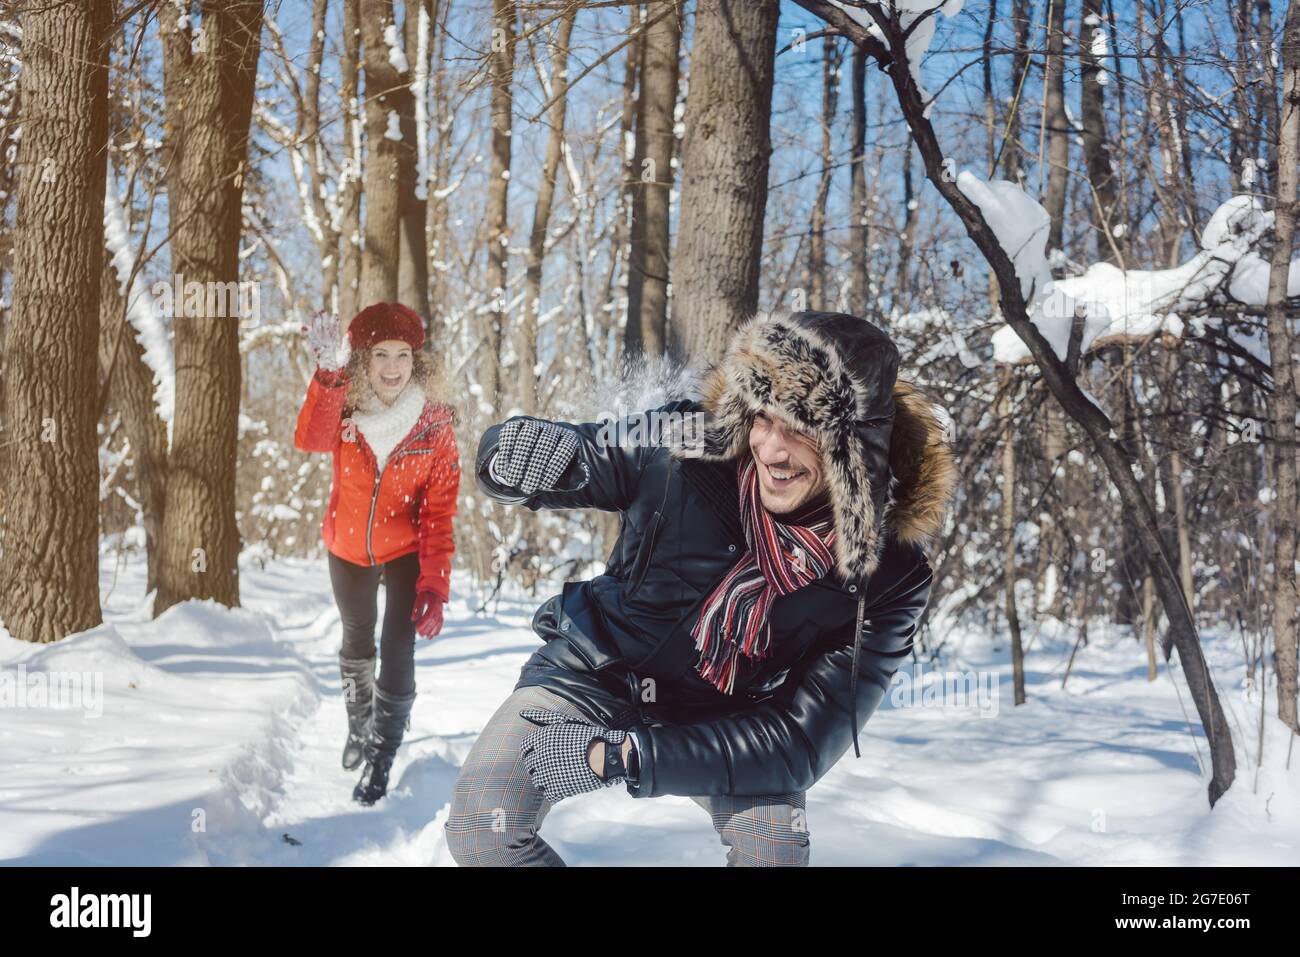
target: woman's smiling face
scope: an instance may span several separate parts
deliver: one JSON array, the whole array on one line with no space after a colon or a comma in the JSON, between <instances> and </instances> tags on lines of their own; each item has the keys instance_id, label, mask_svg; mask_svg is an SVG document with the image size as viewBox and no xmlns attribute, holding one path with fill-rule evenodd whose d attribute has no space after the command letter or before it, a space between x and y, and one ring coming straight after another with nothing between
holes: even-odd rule
<instances>
[{"instance_id":1,"label":"woman's smiling face","mask_svg":"<svg viewBox=\"0 0 1300 957\"><path fill-rule=\"evenodd\" d=\"M384 340L374 345L371 349L368 374L371 387L380 400L387 404L391 404L403 390L411 378L413 367L413 351L409 344L400 340Z\"/></svg>"},{"instance_id":2,"label":"woman's smiling face","mask_svg":"<svg viewBox=\"0 0 1300 957\"><path fill-rule=\"evenodd\" d=\"M757 467L760 498L765 508L774 515L792 512L821 493L826 487L818 441L806 434L795 430L760 411L752 419L749 435L749 446Z\"/></svg>"}]
</instances>

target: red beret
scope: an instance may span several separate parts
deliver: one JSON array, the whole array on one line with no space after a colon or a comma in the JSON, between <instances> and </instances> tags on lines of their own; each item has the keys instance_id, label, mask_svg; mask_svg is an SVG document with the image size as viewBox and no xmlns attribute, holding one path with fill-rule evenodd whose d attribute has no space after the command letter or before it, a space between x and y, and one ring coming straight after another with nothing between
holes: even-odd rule
<instances>
[{"instance_id":1,"label":"red beret","mask_svg":"<svg viewBox=\"0 0 1300 957\"><path fill-rule=\"evenodd\" d=\"M399 340L408 343L413 350L420 350L425 340L424 324L416 313L404 305L384 302L370 305L357 314L348 327L348 335L351 347L355 349L369 348L380 342L388 340Z\"/></svg>"}]
</instances>

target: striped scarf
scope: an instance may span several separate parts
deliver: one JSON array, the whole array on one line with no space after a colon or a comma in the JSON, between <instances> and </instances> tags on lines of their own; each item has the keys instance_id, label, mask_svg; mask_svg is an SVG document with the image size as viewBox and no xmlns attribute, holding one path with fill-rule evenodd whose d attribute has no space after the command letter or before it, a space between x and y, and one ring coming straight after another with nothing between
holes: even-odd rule
<instances>
[{"instance_id":1,"label":"striped scarf","mask_svg":"<svg viewBox=\"0 0 1300 957\"><path fill-rule=\"evenodd\" d=\"M756 467L752 456L745 455L739 466L739 499L741 519L749 549L709 596L692 631L699 657L695 670L726 695L732 693L741 654L754 661L768 657L771 638L768 612L775 597L788 594L823 576L834 565L832 551L835 535L829 502L798 524L782 524L761 504Z\"/></svg>"}]
</instances>

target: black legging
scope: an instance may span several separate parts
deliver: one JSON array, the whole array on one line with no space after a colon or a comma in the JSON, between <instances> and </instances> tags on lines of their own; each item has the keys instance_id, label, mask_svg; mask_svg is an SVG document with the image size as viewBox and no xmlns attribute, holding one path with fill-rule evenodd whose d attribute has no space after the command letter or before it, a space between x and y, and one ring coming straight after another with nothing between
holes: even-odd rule
<instances>
[{"instance_id":1,"label":"black legging","mask_svg":"<svg viewBox=\"0 0 1300 957\"><path fill-rule=\"evenodd\" d=\"M375 684L392 696L403 696L415 691L414 668L415 625L410 619L416 596L416 584L419 573L418 554L410 553L382 565L364 566L353 564L330 553L328 557L331 582L342 625L342 654L349 658L363 659L375 656L375 629L377 618L377 595L381 569L386 592L385 612L380 648L380 668Z\"/></svg>"}]
</instances>

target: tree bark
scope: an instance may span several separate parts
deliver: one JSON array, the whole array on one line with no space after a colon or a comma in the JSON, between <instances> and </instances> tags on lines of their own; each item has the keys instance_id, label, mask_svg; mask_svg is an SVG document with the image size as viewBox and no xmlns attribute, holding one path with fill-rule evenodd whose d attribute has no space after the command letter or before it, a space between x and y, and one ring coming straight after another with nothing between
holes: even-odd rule
<instances>
[{"instance_id":1,"label":"tree bark","mask_svg":"<svg viewBox=\"0 0 1300 957\"><path fill-rule=\"evenodd\" d=\"M1093 39L1105 29L1100 0L1083 0L1082 14L1085 19L1079 53L1081 68L1081 117L1083 145L1091 194L1090 213L1096 229L1097 255L1103 261L1118 263L1124 247L1121 239L1113 236L1114 215L1117 210L1116 180L1111 161L1105 120L1104 89L1100 80L1103 69L1099 59L1092 54ZM1086 25L1089 18L1093 20L1092 25Z\"/></svg>"},{"instance_id":2,"label":"tree bark","mask_svg":"<svg viewBox=\"0 0 1300 957\"><path fill-rule=\"evenodd\" d=\"M628 36L632 36L623 70L623 110L619 118L619 147L620 167L623 172L623 189L619 189L619 206L614 223L614 251L605 287L612 290L615 268L625 264L624 276L627 281L627 316L623 325L623 358L624 366L642 356L641 329L641 282L645 276L645 244L633 235L633 225L645 223L645 213L636 211L643 195L636 182L641 178L641 153L645 145L641 119L641 100L637 85L642 70L641 58L645 49L645 36L641 32L642 4L628 4ZM632 144L632 155L628 155L628 143Z\"/></svg>"},{"instance_id":3,"label":"tree bark","mask_svg":"<svg viewBox=\"0 0 1300 957\"><path fill-rule=\"evenodd\" d=\"M1003 177L1009 181L1019 183L1022 175L1021 112L1021 103L1027 81L1029 62L1028 42L1031 23L1027 0L1011 0L1010 21L1014 30L1015 44L1013 55L1006 123L1006 134L1002 150Z\"/></svg>"},{"instance_id":4,"label":"tree bark","mask_svg":"<svg viewBox=\"0 0 1300 957\"><path fill-rule=\"evenodd\" d=\"M564 145L567 104L567 67L577 7L568 10L561 19L552 60L552 102L548 114L550 132L534 212L526 264L524 311L519 326L518 342L520 405L525 414L536 415L538 407L537 370L537 340L542 278L548 228L554 200L555 186Z\"/></svg>"},{"instance_id":5,"label":"tree bark","mask_svg":"<svg viewBox=\"0 0 1300 957\"><path fill-rule=\"evenodd\" d=\"M1300 499L1297 495L1296 425L1297 393L1291 321L1287 314L1288 281L1296 226L1298 181L1300 168L1300 0L1290 0L1282 40L1282 100L1278 128L1274 243L1271 253L1266 317L1274 388L1267 398L1272 427L1275 492L1271 507L1275 517L1272 561L1275 575L1273 620L1278 676L1278 717L1299 734L1297 719L1297 639L1296 635L1297 585L1295 566L1297 545L1296 516L1300 514Z\"/></svg>"},{"instance_id":6,"label":"tree bark","mask_svg":"<svg viewBox=\"0 0 1300 957\"><path fill-rule=\"evenodd\" d=\"M624 80L624 112L622 118L624 132L631 130L632 146L630 161L625 164L625 178L621 198L625 205L625 216L621 217L618 225L625 229L627 258L626 267L626 320L624 334L624 361L634 361L644 355L644 345L641 325L642 297L645 279L645 190L641 187L646 150L644 87L645 59L644 5L629 4L629 30L634 39L630 44ZM626 151L626 137L619 141Z\"/></svg>"},{"instance_id":7,"label":"tree bark","mask_svg":"<svg viewBox=\"0 0 1300 957\"><path fill-rule=\"evenodd\" d=\"M420 154L427 149L427 118L423 139L417 119L416 97L422 97L427 117L429 52L433 27L432 17L425 0L406 0L403 25L405 53L410 68L400 79L408 85L409 94L400 100L400 124L402 139L398 151L399 162L398 197L400 223L399 242L398 300L418 313L428 326L429 300L429 270L426 232L427 206L426 184L419 182L421 173ZM426 28L421 38L421 13L423 9ZM421 39L424 44L423 63L421 67ZM417 83L418 76L426 77L425 82Z\"/></svg>"},{"instance_id":8,"label":"tree bark","mask_svg":"<svg viewBox=\"0 0 1300 957\"><path fill-rule=\"evenodd\" d=\"M1002 371L998 417L1002 421L1001 526L1003 550L1003 580L1005 607L1012 648L1014 702L1018 706L1026 702L1023 646L1020 622L1016 604L1015 586L1017 567L1016 557L1015 494L1016 485L1015 430L1011 407L1011 393L1015 380L1013 368L1006 366Z\"/></svg>"},{"instance_id":9,"label":"tree bark","mask_svg":"<svg viewBox=\"0 0 1300 957\"><path fill-rule=\"evenodd\" d=\"M449 286L445 276L450 270L450 257L455 246L451 233L448 183L450 176L455 111L451 104L451 91L447 80L446 41L446 22L451 6L450 0L434 0L431 21L436 52L431 66L432 98L430 122L433 139L430 152L429 193L426 202L427 224L427 249L429 265L429 335L447 311Z\"/></svg>"},{"instance_id":10,"label":"tree bark","mask_svg":"<svg viewBox=\"0 0 1300 957\"><path fill-rule=\"evenodd\" d=\"M399 198L409 172L404 173L403 168L412 145L400 119L411 111L411 93L404 74L398 72L390 60L390 47L385 37L385 30L395 27L393 0L361 0L361 21L365 86L365 131L366 135L364 245L362 257L360 306L398 300L401 211Z\"/></svg>"},{"instance_id":11,"label":"tree bark","mask_svg":"<svg viewBox=\"0 0 1300 957\"><path fill-rule=\"evenodd\" d=\"M509 403L503 389L502 350L505 332L509 227L508 185L511 167L512 89L516 42L516 10L514 0L493 0L493 24L489 57L491 87L492 159L490 170L486 216L488 229L488 259L487 282L490 301L483 344L480 383L485 392L484 398L500 410Z\"/></svg>"},{"instance_id":12,"label":"tree bark","mask_svg":"<svg viewBox=\"0 0 1300 957\"><path fill-rule=\"evenodd\" d=\"M850 237L853 274L851 288L850 309L854 315L865 317L870 309L870 264L869 253L870 233L866 170L866 54L855 45L852 52L852 136Z\"/></svg>"},{"instance_id":13,"label":"tree bark","mask_svg":"<svg viewBox=\"0 0 1300 957\"><path fill-rule=\"evenodd\" d=\"M323 153L320 138L320 77L324 53L327 0L313 0L312 33L309 42L308 62L304 83L303 112L300 117L299 135L308 152L309 185L314 215L320 230L321 267L322 271L321 294L322 306L333 311L338 308L337 290L339 267L339 235L331 219L325 200L323 181Z\"/></svg>"},{"instance_id":14,"label":"tree bark","mask_svg":"<svg viewBox=\"0 0 1300 957\"><path fill-rule=\"evenodd\" d=\"M1044 65L1044 122L1046 138L1047 182L1043 205L1050 218L1048 250L1064 250L1064 228L1069 157L1070 125L1065 111L1064 40L1065 0L1048 0L1049 6L1047 53Z\"/></svg>"},{"instance_id":15,"label":"tree bark","mask_svg":"<svg viewBox=\"0 0 1300 957\"><path fill-rule=\"evenodd\" d=\"M3 462L3 549L0 553L0 618L11 635L24 641L49 642L98 625L102 621L98 585L98 490L97 391L86 384L96 382L108 109L107 69L111 6L96 0L74 0L61 4L29 3L21 7L22 53L18 194L14 241L13 306L5 343Z\"/></svg>"},{"instance_id":16,"label":"tree bark","mask_svg":"<svg viewBox=\"0 0 1300 957\"><path fill-rule=\"evenodd\" d=\"M823 310L828 309L826 289L826 274L827 262L825 236L827 209L834 172L833 129L838 106L839 76L843 55L836 37L827 36L822 38L822 64L823 68L821 130L821 172L811 215L808 269L809 273L808 308Z\"/></svg>"},{"instance_id":17,"label":"tree bark","mask_svg":"<svg viewBox=\"0 0 1300 957\"><path fill-rule=\"evenodd\" d=\"M159 18L163 38L168 162L169 234L173 273L210 291L238 284L241 205L263 12L261 0L210 0L202 6L201 31L197 39L171 15ZM168 466L160 580L154 610L156 616L178 602L193 598L212 599L230 607L239 604L238 558L240 543L236 520L235 475L241 383L238 317L227 315L219 296L204 295L200 304L181 299L174 304L173 335L176 364L176 401Z\"/></svg>"},{"instance_id":18,"label":"tree bark","mask_svg":"<svg viewBox=\"0 0 1300 957\"><path fill-rule=\"evenodd\" d=\"M756 313L771 144L769 128L779 3L775 0L701 0L697 8L689 90L686 105L678 238L674 261L674 286L670 334L673 354L699 360L717 359L723 351L728 334Z\"/></svg>"},{"instance_id":19,"label":"tree bark","mask_svg":"<svg viewBox=\"0 0 1300 957\"><path fill-rule=\"evenodd\" d=\"M678 89L680 41L681 37L680 2L670 0L677 9L660 16L659 6L654 7L644 40L638 112L639 157L635 187L641 199L634 207L633 242L641 248L632 258L640 267L638 318L641 349L649 357L660 357L667 348L668 293L670 262L670 197L673 184L674 118Z\"/></svg>"},{"instance_id":20,"label":"tree bark","mask_svg":"<svg viewBox=\"0 0 1300 957\"><path fill-rule=\"evenodd\" d=\"M361 208L364 161L363 154L362 116L358 98L358 79L361 50L360 0L343 0L343 51L340 61L340 89L344 122L345 158L339 186L339 203L342 210L342 222L338 255L340 260L339 279L339 312L345 327L360 309L362 264L363 258Z\"/></svg>"},{"instance_id":21,"label":"tree bark","mask_svg":"<svg viewBox=\"0 0 1300 957\"><path fill-rule=\"evenodd\" d=\"M108 394L113 407L120 413L130 446L135 478L135 496L140 505L146 544L147 577L146 592L156 590L161 576L160 548L165 507L167 443L166 424L158 414L154 396L153 373L145 363L143 350L127 317L125 296L121 293L119 279L111 263L111 257L105 252L102 275L100 312L101 340L109 350L102 358L103 371L111 377Z\"/></svg>"}]
</instances>

